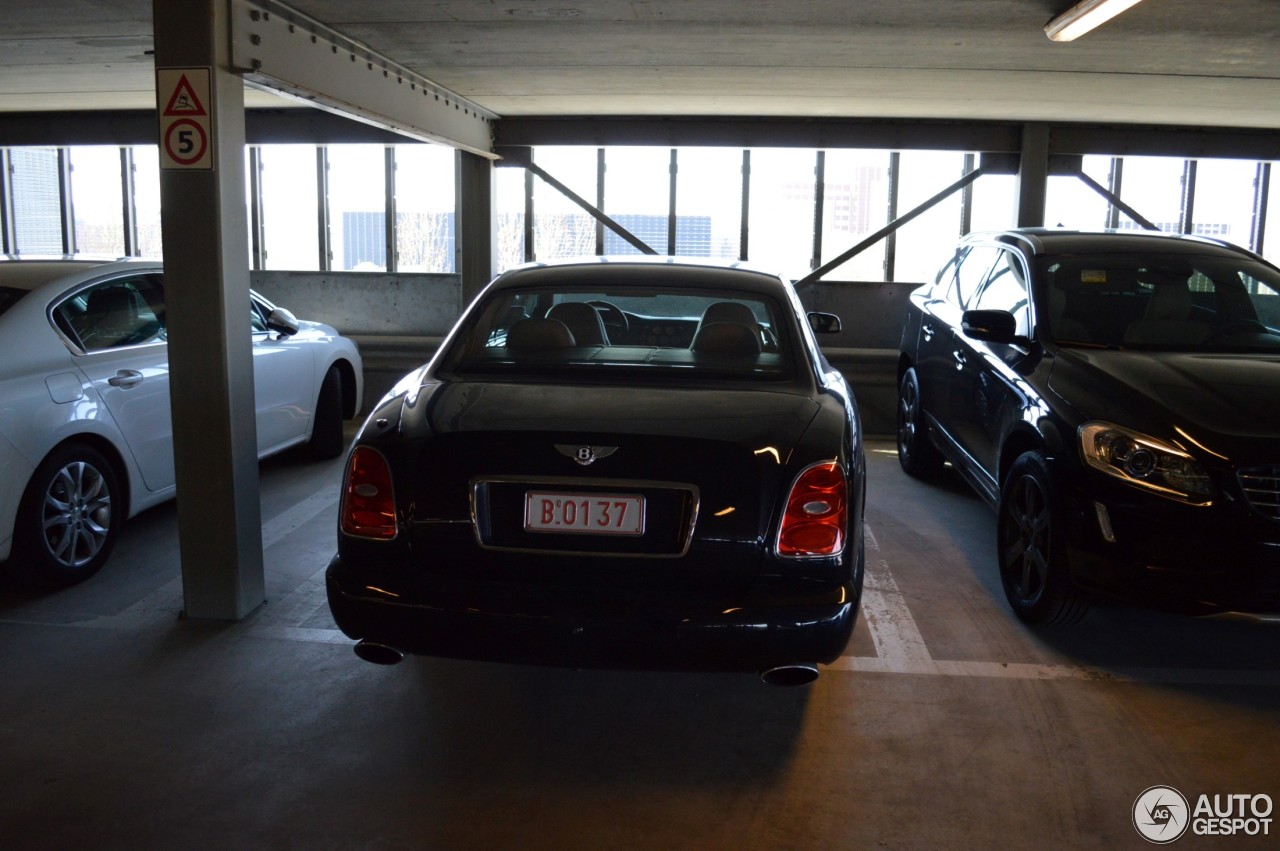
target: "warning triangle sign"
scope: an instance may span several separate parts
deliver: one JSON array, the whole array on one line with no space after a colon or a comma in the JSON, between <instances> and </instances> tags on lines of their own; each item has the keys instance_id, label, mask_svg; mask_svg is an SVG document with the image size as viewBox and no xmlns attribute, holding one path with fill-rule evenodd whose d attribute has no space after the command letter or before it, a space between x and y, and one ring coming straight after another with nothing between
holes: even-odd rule
<instances>
[{"instance_id":1,"label":"warning triangle sign","mask_svg":"<svg viewBox=\"0 0 1280 851\"><path fill-rule=\"evenodd\" d=\"M207 112L185 74L182 74L163 113L164 116L206 116Z\"/></svg>"}]
</instances>

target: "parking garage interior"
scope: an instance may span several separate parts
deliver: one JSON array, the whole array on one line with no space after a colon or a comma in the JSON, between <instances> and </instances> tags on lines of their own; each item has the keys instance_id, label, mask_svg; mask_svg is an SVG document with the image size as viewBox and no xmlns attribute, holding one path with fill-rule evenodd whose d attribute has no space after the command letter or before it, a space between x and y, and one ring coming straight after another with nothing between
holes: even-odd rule
<instances>
[{"instance_id":1,"label":"parking garage interior","mask_svg":"<svg viewBox=\"0 0 1280 851\"><path fill-rule=\"evenodd\" d=\"M976 226L1053 225L1063 193L1083 191L1099 216L1072 226L1155 228L1226 235L1274 262L1280 256L1271 164L1280 158L1280 81L1272 56L1280 14L1268 1L1146 0L1070 44L1048 39L1045 24L1074 6L1063 0L869 3L577 2L418 3L335 0L67 0L6 10L0 57L4 254L79 253L71 165L83 147L154 156L159 205L155 246L125 208L118 254L163 253L168 274L194 283L171 297L173 371L199 392L174 394L179 492L202 495L150 509L126 525L108 568L88 582L59 592L32 591L0 573L0 843L12 848L746 848L1144 847L1134 803L1150 787L1174 786L1194 802L1259 807L1280 795L1273 730L1280 715L1280 638L1273 623L1098 606L1081 625L1027 628L1006 609L993 563L993 512L955 476L930 485L905 476L894 455L895 365L904 301L960 234ZM533 206L559 204L587 222L586 252L679 253L679 201L711 150L729 176L717 186L740 211L723 259L783 263L806 304L844 319L826 354L853 385L868 433L867 578L858 625L846 654L804 689L777 689L746 675L552 669L416 657L389 669L362 663L328 614L322 573L334 549L341 460L314 462L292 452L258 464L229 433L248 392L232 306L250 286L359 340L366 364L366 404L431 353L469 300L508 263L553 259ZM327 242L324 205L299 204L313 261L277 266L258 165L277 148L305 146L308 170L340 146L374 149L382 191L380 267L356 268ZM447 196L454 236L440 268L413 267L392 226L411 148L447 153L435 193ZM824 173L850 152L884 159L872 223L833 234ZM758 211L788 200L753 183L779 151L809 183L798 207L804 238L782 240ZM653 151L647 181L669 189L650 233L609 187L625 150ZM34 151L53 167L52 244L30 236L18 168ZM1196 847L1273 847L1271 814L1253 811L1250 831L1220 813L1176 843ZM905 189L923 154L952 157L925 188ZM1142 193L1134 174L1157 159L1169 202ZM1234 180L1230 215L1207 212L1211 190ZM177 106L185 81L207 109L194 117Z\"/></svg>"}]
</instances>

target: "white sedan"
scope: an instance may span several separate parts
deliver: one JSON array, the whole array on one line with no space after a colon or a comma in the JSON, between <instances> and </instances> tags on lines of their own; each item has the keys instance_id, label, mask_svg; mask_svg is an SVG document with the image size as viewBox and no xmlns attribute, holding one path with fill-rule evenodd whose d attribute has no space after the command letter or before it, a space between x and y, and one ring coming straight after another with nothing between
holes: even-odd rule
<instances>
[{"instance_id":1,"label":"white sedan","mask_svg":"<svg viewBox=\"0 0 1280 851\"><path fill-rule=\"evenodd\" d=\"M0 262L0 473L0 563L26 581L62 587L88 578L105 564L124 519L175 496L175 489L162 264L148 261L14 260ZM298 320L253 292L250 306L259 458L305 443L316 457L335 457L343 451L343 420L357 414L362 392L362 362L355 344L327 325Z\"/></svg>"}]
</instances>

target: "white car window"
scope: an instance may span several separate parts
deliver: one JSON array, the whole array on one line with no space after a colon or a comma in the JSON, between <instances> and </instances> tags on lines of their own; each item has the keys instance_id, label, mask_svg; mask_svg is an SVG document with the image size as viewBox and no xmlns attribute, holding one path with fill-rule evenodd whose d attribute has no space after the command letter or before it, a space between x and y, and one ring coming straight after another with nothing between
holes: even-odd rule
<instances>
[{"instance_id":1,"label":"white car window","mask_svg":"<svg viewBox=\"0 0 1280 851\"><path fill-rule=\"evenodd\" d=\"M90 352L165 341L163 288L157 277L150 275L138 275L105 281L79 292L62 302L55 311L55 319L61 330L86 352Z\"/></svg>"}]
</instances>

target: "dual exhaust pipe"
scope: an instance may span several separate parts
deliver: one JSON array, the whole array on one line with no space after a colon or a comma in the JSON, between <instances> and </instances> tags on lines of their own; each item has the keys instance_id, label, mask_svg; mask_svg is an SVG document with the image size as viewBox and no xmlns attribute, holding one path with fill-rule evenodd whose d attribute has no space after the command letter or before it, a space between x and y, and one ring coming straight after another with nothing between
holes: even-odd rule
<instances>
[{"instance_id":1,"label":"dual exhaust pipe","mask_svg":"<svg viewBox=\"0 0 1280 851\"><path fill-rule=\"evenodd\" d=\"M818 678L819 673L815 664L789 664L774 667L761 671L759 676L762 682L771 686L788 687L808 685ZM355 654L364 661L385 666L395 665L404 660L405 652L393 646L367 640L360 640L354 647Z\"/></svg>"}]
</instances>

